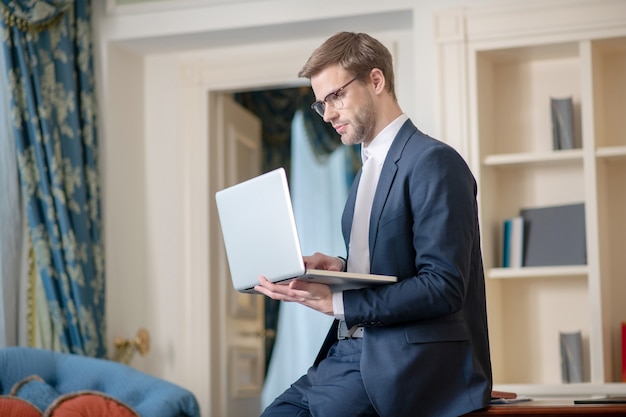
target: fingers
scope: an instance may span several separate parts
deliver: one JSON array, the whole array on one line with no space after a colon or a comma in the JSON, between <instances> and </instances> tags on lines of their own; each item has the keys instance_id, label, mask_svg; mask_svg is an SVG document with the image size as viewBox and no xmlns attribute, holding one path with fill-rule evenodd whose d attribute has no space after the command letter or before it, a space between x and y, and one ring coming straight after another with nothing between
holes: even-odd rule
<instances>
[{"instance_id":1,"label":"fingers","mask_svg":"<svg viewBox=\"0 0 626 417\"><path fill-rule=\"evenodd\" d=\"M293 292L288 285L282 284L276 284L272 283L262 276L260 276L259 279L260 284L254 287L257 292L261 293L275 300L288 301L298 301L294 296Z\"/></svg>"},{"instance_id":2,"label":"fingers","mask_svg":"<svg viewBox=\"0 0 626 417\"><path fill-rule=\"evenodd\" d=\"M336 271L341 271L343 268L343 262L339 258L322 254L322 253L317 252L310 256L304 256L303 259L306 267L310 269L318 269Z\"/></svg>"},{"instance_id":3,"label":"fingers","mask_svg":"<svg viewBox=\"0 0 626 417\"><path fill-rule=\"evenodd\" d=\"M326 314L332 314L332 294L329 287L323 284L308 283L297 280L291 281L288 285L272 283L262 276L259 276L259 284L254 289L258 292L272 299L289 302L296 302Z\"/></svg>"},{"instance_id":4,"label":"fingers","mask_svg":"<svg viewBox=\"0 0 626 417\"><path fill-rule=\"evenodd\" d=\"M308 300L315 300L320 298L319 296L309 291L309 284L294 280L287 284L276 284L269 281L264 277L259 277L260 284L255 287L256 290L274 299L286 301L305 302Z\"/></svg>"}]
</instances>

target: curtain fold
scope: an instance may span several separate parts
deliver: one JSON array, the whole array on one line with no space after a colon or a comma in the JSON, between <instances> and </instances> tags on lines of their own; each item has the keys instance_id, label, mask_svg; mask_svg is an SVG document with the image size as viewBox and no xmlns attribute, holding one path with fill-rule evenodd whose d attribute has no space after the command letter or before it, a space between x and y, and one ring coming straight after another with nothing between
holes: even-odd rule
<instances>
[{"instance_id":1,"label":"curtain fold","mask_svg":"<svg viewBox=\"0 0 626 417\"><path fill-rule=\"evenodd\" d=\"M96 110L91 31L91 1L1 0L2 22L2 47L10 89L11 125L16 142L19 178L37 274L45 293L52 332L47 348L98 357L106 357L104 299L104 256L101 238L101 218L97 142Z\"/></svg>"}]
</instances>

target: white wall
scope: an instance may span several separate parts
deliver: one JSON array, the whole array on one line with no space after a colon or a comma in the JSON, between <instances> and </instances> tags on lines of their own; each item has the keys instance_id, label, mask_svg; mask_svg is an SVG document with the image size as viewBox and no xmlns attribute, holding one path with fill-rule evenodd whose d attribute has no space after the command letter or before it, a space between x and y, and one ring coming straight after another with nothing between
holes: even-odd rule
<instances>
[{"instance_id":1,"label":"white wall","mask_svg":"<svg viewBox=\"0 0 626 417\"><path fill-rule=\"evenodd\" d=\"M211 378L213 358L211 333L219 326L215 305L210 305L211 235L209 216L209 179L203 176L212 171L206 140L211 129L208 125L209 92L302 83L295 75L313 47L338 30L368 31L395 48L399 102L420 129L437 137L436 59L431 15L437 9L465 4L485 4L487 0L430 0L344 1L242 0L216 4L194 0L176 2L183 7L171 9L172 2L159 2L152 11L142 5L105 9L103 2L95 2L97 71L100 92L104 227L106 249L108 341L117 336L132 337L139 327L146 327L152 335L152 350L146 358L136 358L134 365L150 373L180 383L196 392L204 411L209 410L214 385L224 382ZM293 50L282 66L280 50Z\"/></svg>"}]
</instances>

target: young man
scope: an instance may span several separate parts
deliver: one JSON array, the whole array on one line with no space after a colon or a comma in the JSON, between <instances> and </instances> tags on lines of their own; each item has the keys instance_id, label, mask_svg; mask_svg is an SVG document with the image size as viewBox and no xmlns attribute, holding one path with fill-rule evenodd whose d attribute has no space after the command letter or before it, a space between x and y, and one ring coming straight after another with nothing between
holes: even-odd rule
<instances>
[{"instance_id":1,"label":"young man","mask_svg":"<svg viewBox=\"0 0 626 417\"><path fill-rule=\"evenodd\" d=\"M345 145L361 144L364 166L355 179L343 213L342 228L348 251L347 260L318 253L304 259L307 267L391 275L399 278L396 284L334 292L326 285L294 281L287 285L272 284L262 276L256 290L274 299L299 303L336 318L314 365L264 411L262 417L279 416L347 417L360 416L402 417L454 417L484 407L489 400L492 386L483 273L476 199L476 183L466 163L451 147L420 132L402 111L396 100L391 54L382 44L368 35L342 32L334 35L313 52L298 76L309 78L317 100L311 107L334 127ZM364 197L369 188L374 196Z\"/></svg>"}]
</instances>

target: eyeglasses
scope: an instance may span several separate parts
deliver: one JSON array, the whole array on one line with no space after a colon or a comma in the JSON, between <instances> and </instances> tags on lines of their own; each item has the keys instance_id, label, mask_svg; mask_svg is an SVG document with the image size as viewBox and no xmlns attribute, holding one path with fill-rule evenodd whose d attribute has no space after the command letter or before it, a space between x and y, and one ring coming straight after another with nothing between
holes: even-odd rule
<instances>
[{"instance_id":1,"label":"eyeglasses","mask_svg":"<svg viewBox=\"0 0 626 417\"><path fill-rule=\"evenodd\" d=\"M359 78L363 74L359 74L342 86L331 92L325 96L324 100L315 102L311 104L311 108L317 112L321 117L324 117L325 110L327 105L329 105L333 108L337 109L341 109L343 106L343 102L341 101L340 94L346 87Z\"/></svg>"}]
</instances>

